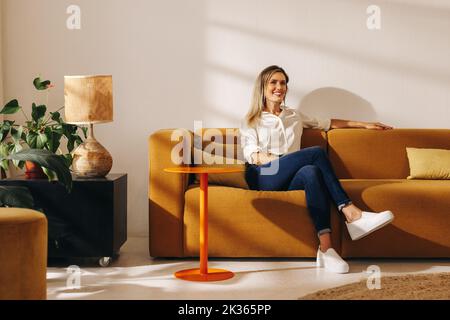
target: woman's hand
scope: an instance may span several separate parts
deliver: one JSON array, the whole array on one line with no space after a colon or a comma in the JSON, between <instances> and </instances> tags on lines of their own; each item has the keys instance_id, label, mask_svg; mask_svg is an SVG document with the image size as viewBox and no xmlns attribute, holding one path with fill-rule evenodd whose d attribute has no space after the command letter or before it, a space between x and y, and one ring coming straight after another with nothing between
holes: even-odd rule
<instances>
[{"instance_id":1,"label":"woman's hand","mask_svg":"<svg viewBox=\"0 0 450 320\"><path fill-rule=\"evenodd\" d=\"M256 152L252 154L252 159L254 164L261 165L268 163L274 160L279 158L278 156L271 154L270 154L263 152Z\"/></svg>"},{"instance_id":2,"label":"woman's hand","mask_svg":"<svg viewBox=\"0 0 450 320\"><path fill-rule=\"evenodd\" d=\"M351 120L333 119L331 119L331 122L330 129L351 128L360 128L369 129L382 130L393 129L393 127L383 124L379 122L367 122Z\"/></svg>"},{"instance_id":3,"label":"woman's hand","mask_svg":"<svg viewBox=\"0 0 450 320\"><path fill-rule=\"evenodd\" d=\"M364 122L364 127L367 129L384 130L394 129L392 128L394 127L389 126L379 122Z\"/></svg>"}]
</instances>

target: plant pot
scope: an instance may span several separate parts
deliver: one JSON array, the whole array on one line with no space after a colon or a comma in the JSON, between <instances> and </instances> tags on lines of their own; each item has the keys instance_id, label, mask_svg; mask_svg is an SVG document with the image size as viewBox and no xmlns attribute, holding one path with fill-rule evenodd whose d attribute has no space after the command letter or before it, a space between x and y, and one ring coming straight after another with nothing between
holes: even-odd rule
<instances>
[{"instance_id":1,"label":"plant pot","mask_svg":"<svg viewBox=\"0 0 450 320\"><path fill-rule=\"evenodd\" d=\"M25 170L25 175L27 179L42 179L47 178L46 174L44 172L41 167L33 162L29 161L26 161L25 164L26 172Z\"/></svg>"}]
</instances>

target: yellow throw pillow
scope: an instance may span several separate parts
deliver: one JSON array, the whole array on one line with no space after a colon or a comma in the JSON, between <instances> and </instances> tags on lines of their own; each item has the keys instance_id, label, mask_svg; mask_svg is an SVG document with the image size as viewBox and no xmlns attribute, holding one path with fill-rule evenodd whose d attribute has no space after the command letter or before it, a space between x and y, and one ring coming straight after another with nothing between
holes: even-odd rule
<instances>
[{"instance_id":1,"label":"yellow throw pillow","mask_svg":"<svg viewBox=\"0 0 450 320\"><path fill-rule=\"evenodd\" d=\"M410 174L406 179L450 179L450 150L440 149L411 148L406 148L410 169Z\"/></svg>"},{"instance_id":2,"label":"yellow throw pillow","mask_svg":"<svg viewBox=\"0 0 450 320\"><path fill-rule=\"evenodd\" d=\"M238 188L249 189L245 177L245 164L242 160L238 160L216 155L211 154L206 152L202 152L204 164L195 166L220 167L241 168L242 172L233 173L213 174L208 174L208 183L210 184L226 186ZM199 184L199 175L196 174L194 183Z\"/></svg>"}]
</instances>

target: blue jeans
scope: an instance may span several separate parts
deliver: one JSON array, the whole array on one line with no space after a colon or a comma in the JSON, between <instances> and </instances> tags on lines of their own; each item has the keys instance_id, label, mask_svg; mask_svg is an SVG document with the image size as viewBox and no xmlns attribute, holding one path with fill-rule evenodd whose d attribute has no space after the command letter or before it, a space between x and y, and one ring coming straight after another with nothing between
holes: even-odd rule
<instances>
[{"instance_id":1,"label":"blue jeans","mask_svg":"<svg viewBox=\"0 0 450 320\"><path fill-rule=\"evenodd\" d=\"M320 147L316 146L307 148L282 156L278 159L279 163L278 171L272 175L261 174L261 169L273 166L273 162L262 165L257 165L247 164L246 171L246 180L251 190L279 191L301 190L305 190L307 205L318 235L331 232L330 219L330 197L337 206L339 211L351 201L341 185L335 174L325 151Z\"/></svg>"}]
</instances>

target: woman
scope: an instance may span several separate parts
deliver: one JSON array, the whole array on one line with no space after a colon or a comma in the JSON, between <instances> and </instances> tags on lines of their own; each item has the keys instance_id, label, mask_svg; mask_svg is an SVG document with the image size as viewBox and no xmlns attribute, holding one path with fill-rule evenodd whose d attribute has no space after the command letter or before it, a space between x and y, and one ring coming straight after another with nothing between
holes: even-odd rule
<instances>
[{"instance_id":1,"label":"woman","mask_svg":"<svg viewBox=\"0 0 450 320\"><path fill-rule=\"evenodd\" d=\"M370 212L364 212L353 204L339 182L332 168L325 151L319 147L312 147L299 150L303 127L327 130L339 128L363 128L381 130L393 129L392 127L379 123L353 121L334 119L322 120L311 118L284 105L285 98L288 88L289 77L283 69L277 66L270 66L263 70L256 79L251 106L246 118L245 123L240 130L243 153L246 160L246 179L250 189L255 190L281 191L286 190L305 190L307 206L315 226L320 243L317 255L317 265L333 272L342 273L348 272L349 266L337 253L332 247L330 222L329 197L333 200L339 211L345 215L348 230L353 240L359 239L391 222L393 218L392 212L384 211L380 213Z\"/></svg>"}]
</instances>

